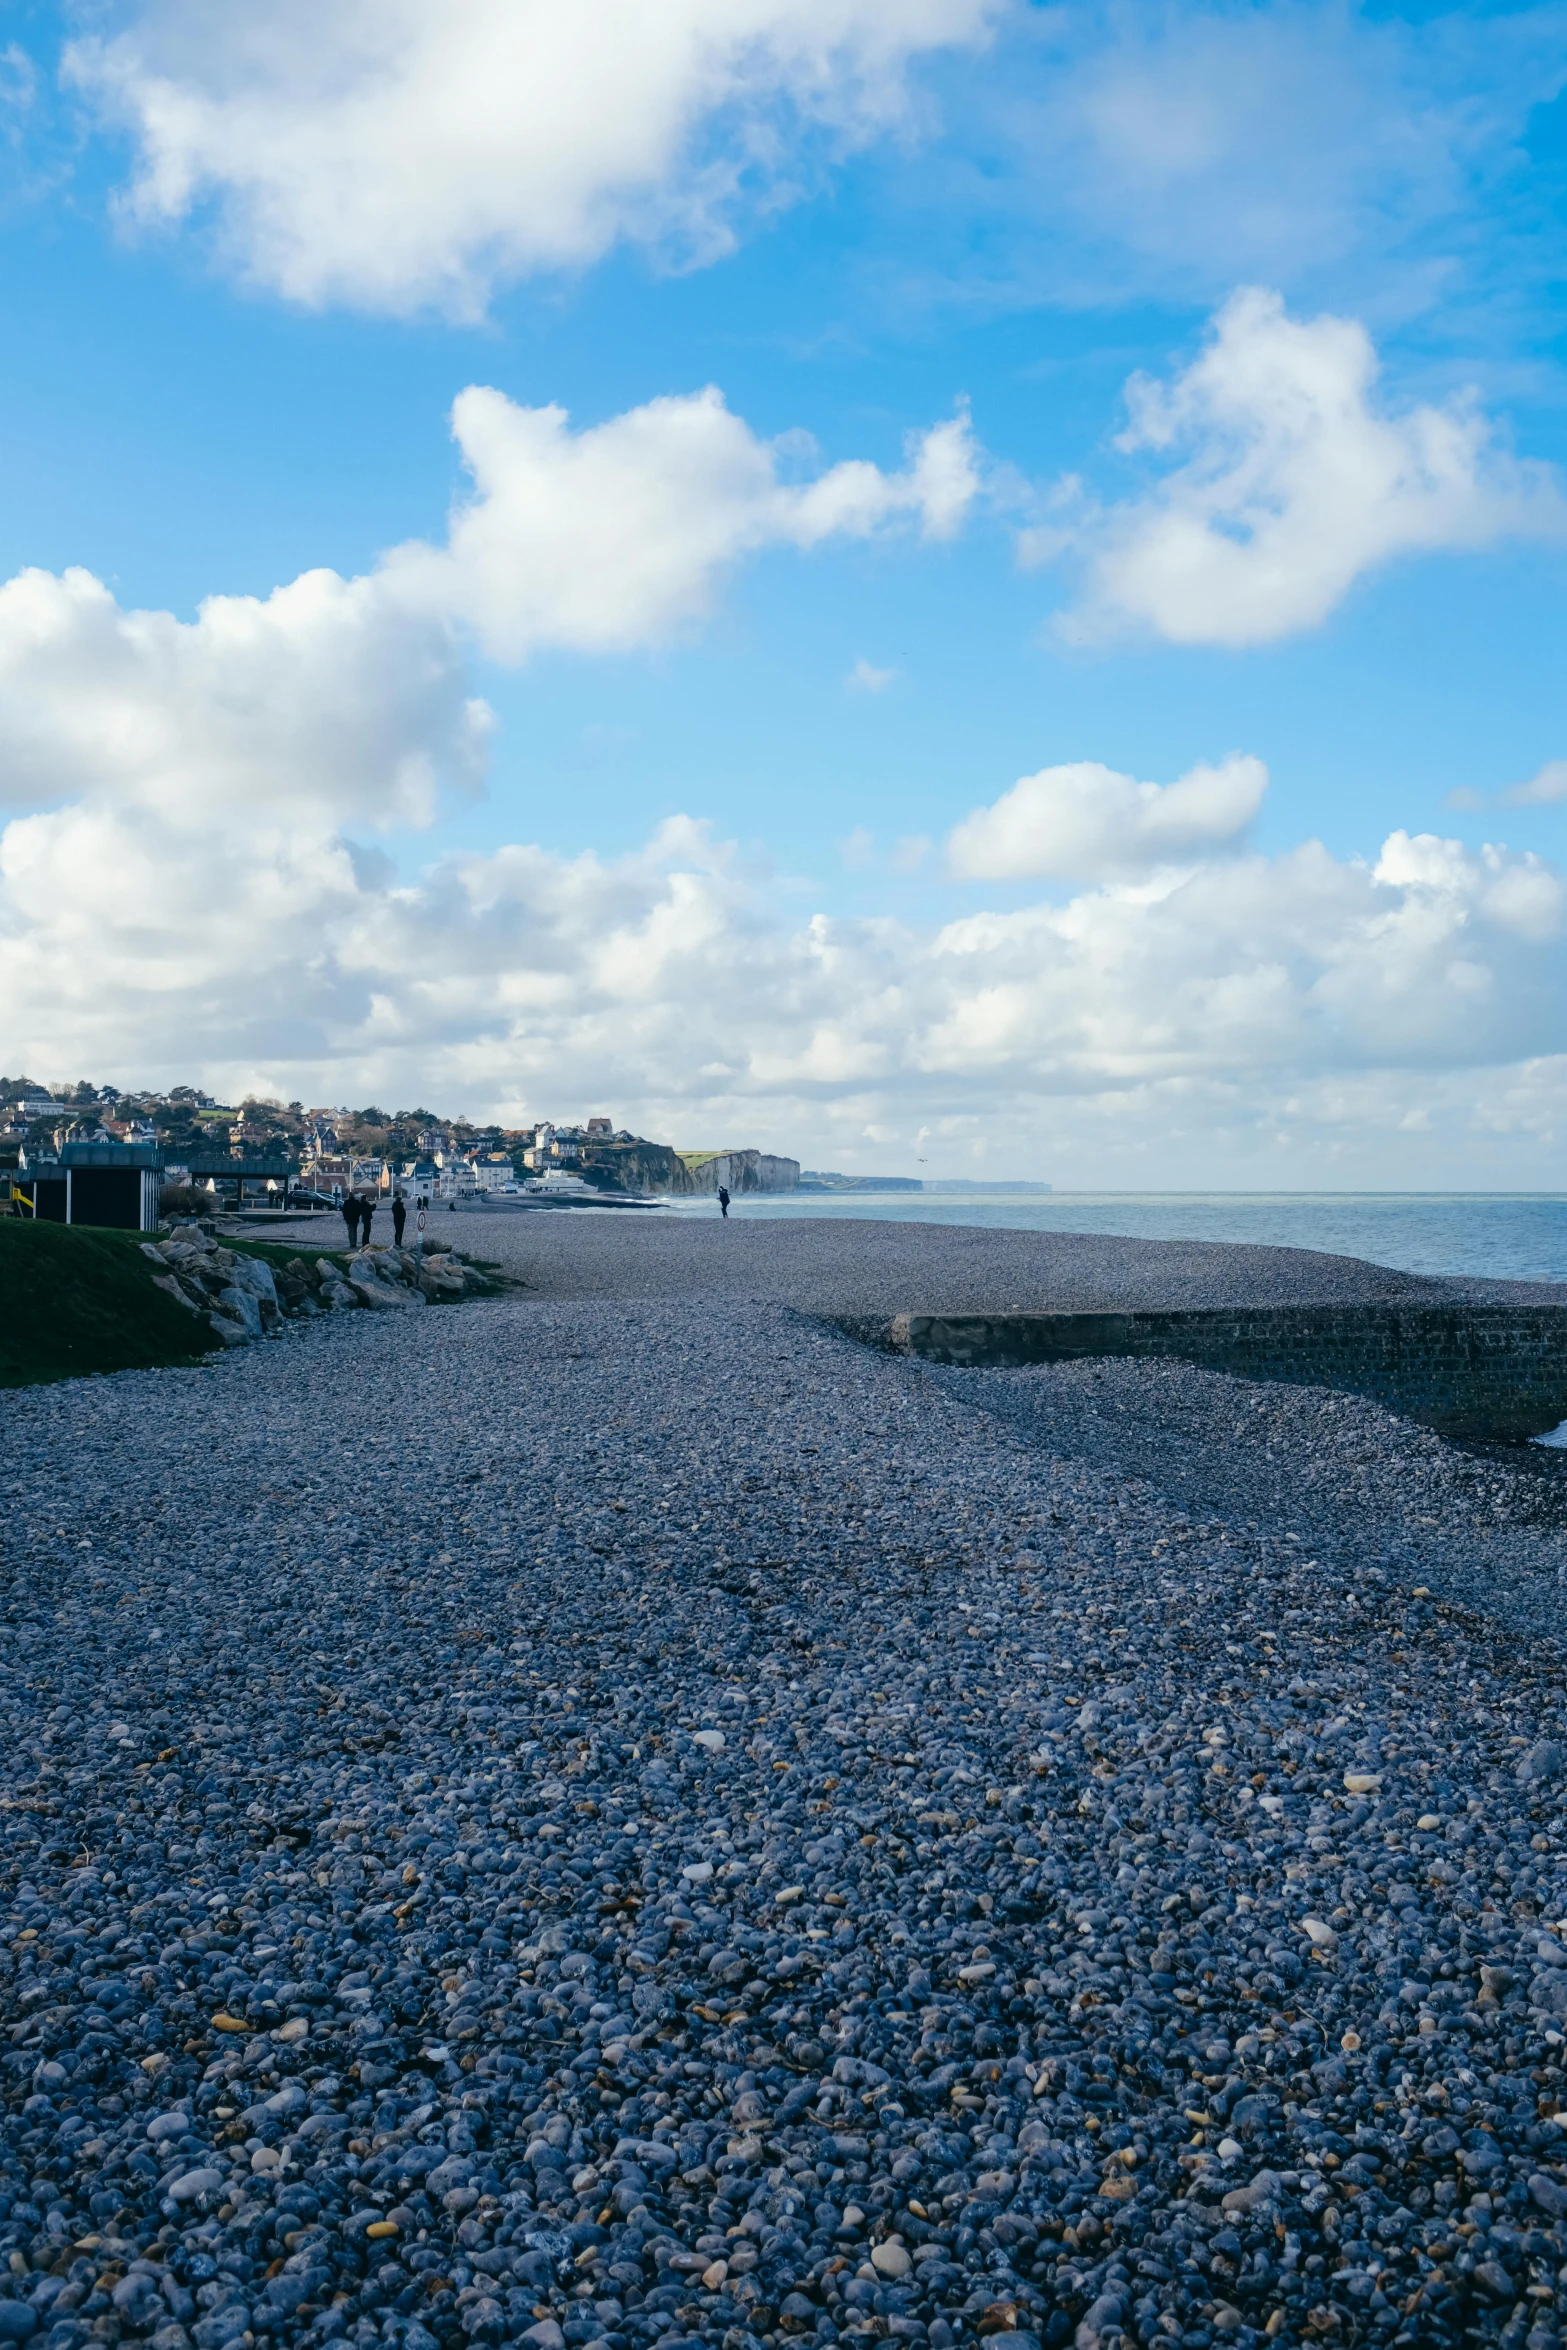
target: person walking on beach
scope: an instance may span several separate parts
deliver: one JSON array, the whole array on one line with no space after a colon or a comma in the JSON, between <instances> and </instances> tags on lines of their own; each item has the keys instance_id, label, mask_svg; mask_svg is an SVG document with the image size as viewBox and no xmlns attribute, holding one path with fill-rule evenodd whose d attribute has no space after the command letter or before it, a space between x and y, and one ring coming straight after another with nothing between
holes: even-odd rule
<instances>
[{"instance_id":1,"label":"person walking on beach","mask_svg":"<svg viewBox=\"0 0 1567 2350\"><path fill-rule=\"evenodd\" d=\"M361 1247L368 1247L371 1242L372 1223L376 1204L373 1196L366 1195L361 1199L359 1211L361 1230Z\"/></svg>"},{"instance_id":2,"label":"person walking on beach","mask_svg":"<svg viewBox=\"0 0 1567 2350\"><path fill-rule=\"evenodd\" d=\"M392 1202L392 1214L394 1233L394 1243L399 1249L402 1245L407 1213L406 1201L400 1193L395 1193Z\"/></svg>"},{"instance_id":3,"label":"person walking on beach","mask_svg":"<svg viewBox=\"0 0 1567 2350\"><path fill-rule=\"evenodd\" d=\"M720 1186L717 1193L717 1197L722 1219L727 1220L729 1212L730 1200L730 1193L726 1187Z\"/></svg>"},{"instance_id":4,"label":"person walking on beach","mask_svg":"<svg viewBox=\"0 0 1567 2350\"><path fill-rule=\"evenodd\" d=\"M351 1252L357 1247L357 1233L359 1206L357 1199L351 1192L344 1192L341 1203L341 1213L346 1227L348 1246Z\"/></svg>"}]
</instances>

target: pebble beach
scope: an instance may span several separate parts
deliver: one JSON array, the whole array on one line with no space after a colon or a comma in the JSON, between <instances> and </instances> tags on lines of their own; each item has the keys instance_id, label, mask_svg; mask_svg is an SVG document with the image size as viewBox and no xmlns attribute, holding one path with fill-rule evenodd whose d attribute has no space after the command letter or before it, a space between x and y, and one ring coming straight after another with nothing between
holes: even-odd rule
<instances>
[{"instance_id":1,"label":"pebble beach","mask_svg":"<svg viewBox=\"0 0 1567 2350\"><path fill-rule=\"evenodd\" d=\"M5 1559L0 1846L0 2343L222 2350L289 2343L775 2350L789 2341L1027 2350L1147 2345L1493 2342L1555 2350L1567 2299L1567 1730L1562 1713L1565 1457L1532 1447L1450 1445L1360 1399L1151 1363L1080 1363L1007 1373L941 1370L853 1344L820 1317L1029 1307L1567 1295L1514 1284L1438 1281L1306 1252L918 1225L560 1214L455 1218L447 1233L524 1286L414 1315L334 1314L196 1370L132 1373L9 1394L0 1457Z\"/></svg>"}]
</instances>

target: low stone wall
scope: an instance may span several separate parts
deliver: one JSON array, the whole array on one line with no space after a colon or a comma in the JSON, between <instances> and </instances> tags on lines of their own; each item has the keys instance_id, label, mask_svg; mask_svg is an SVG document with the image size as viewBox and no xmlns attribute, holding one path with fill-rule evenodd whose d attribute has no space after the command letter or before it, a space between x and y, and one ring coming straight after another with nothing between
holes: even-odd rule
<instances>
[{"instance_id":1,"label":"low stone wall","mask_svg":"<svg viewBox=\"0 0 1567 2350\"><path fill-rule=\"evenodd\" d=\"M1545 1432L1567 1418L1567 1308L1459 1303L1350 1306L1292 1306L1158 1312L1019 1312L969 1316L903 1313L889 1323L841 1322L850 1334L920 1358L955 1365L1011 1367L1095 1356L1171 1357L1247 1379L1321 1386L1366 1395L1424 1426L1451 1436L1520 1438Z\"/></svg>"}]
</instances>

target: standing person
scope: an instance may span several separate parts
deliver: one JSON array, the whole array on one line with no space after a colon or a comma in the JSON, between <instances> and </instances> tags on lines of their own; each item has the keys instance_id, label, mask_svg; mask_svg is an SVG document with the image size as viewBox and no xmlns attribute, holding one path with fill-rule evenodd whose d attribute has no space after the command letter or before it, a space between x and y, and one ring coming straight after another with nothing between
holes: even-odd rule
<instances>
[{"instance_id":1,"label":"standing person","mask_svg":"<svg viewBox=\"0 0 1567 2350\"><path fill-rule=\"evenodd\" d=\"M351 1192L345 1190L341 1202L341 1213L346 1227L348 1246L351 1252L357 1247L358 1201Z\"/></svg>"},{"instance_id":2,"label":"standing person","mask_svg":"<svg viewBox=\"0 0 1567 2350\"><path fill-rule=\"evenodd\" d=\"M373 1195L365 1195L360 1202L359 1212L361 1229L361 1247L368 1247L371 1242L372 1223L376 1204Z\"/></svg>"},{"instance_id":3,"label":"standing person","mask_svg":"<svg viewBox=\"0 0 1567 2350\"><path fill-rule=\"evenodd\" d=\"M392 1202L392 1214L394 1233L394 1244L400 1249L402 1245L407 1213L406 1203L401 1193L395 1193Z\"/></svg>"},{"instance_id":4,"label":"standing person","mask_svg":"<svg viewBox=\"0 0 1567 2350\"><path fill-rule=\"evenodd\" d=\"M717 1193L717 1197L722 1219L727 1221L730 1205L730 1194L726 1187L720 1186Z\"/></svg>"}]
</instances>

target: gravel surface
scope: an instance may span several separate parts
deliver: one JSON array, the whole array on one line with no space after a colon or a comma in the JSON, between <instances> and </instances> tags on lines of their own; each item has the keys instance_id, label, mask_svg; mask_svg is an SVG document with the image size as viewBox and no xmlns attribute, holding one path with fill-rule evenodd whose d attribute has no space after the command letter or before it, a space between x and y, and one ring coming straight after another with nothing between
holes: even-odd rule
<instances>
[{"instance_id":1,"label":"gravel surface","mask_svg":"<svg viewBox=\"0 0 1567 2350\"><path fill-rule=\"evenodd\" d=\"M1306 1546L1320 1563L1353 1574L1376 1564L1401 1581L1487 1613L1517 1630L1554 1640L1561 1632L1567 1593L1567 1452L1528 1443L1452 1443L1360 1396L1317 1388L1243 1381L1179 1362L1085 1361L1009 1371L932 1370L949 1393L1002 1418L1029 1444L1059 1452L1141 1485L1199 1518L1220 1519L1239 1532L1266 1532Z\"/></svg>"},{"instance_id":2,"label":"gravel surface","mask_svg":"<svg viewBox=\"0 0 1567 2350\"><path fill-rule=\"evenodd\" d=\"M1567 1285L1425 1276L1313 1250L849 1219L746 1219L742 1200L727 1223L683 1212L496 1209L431 1214L430 1238L455 1241L472 1255L494 1257L525 1276L538 1295L552 1298L725 1296L772 1299L823 1313L1180 1307L1467 1299L1567 1304Z\"/></svg>"},{"instance_id":3,"label":"gravel surface","mask_svg":"<svg viewBox=\"0 0 1567 2350\"><path fill-rule=\"evenodd\" d=\"M1557 1648L1517 1637L1556 1568L1555 1464L1447 1446L1357 1400L1228 1381L1168 1363L958 1374L855 1348L800 1310L1029 1302L1022 1276L1098 1298L1389 1294L1374 1269L1273 1254L879 1226L807 1225L702 1226L462 1219L463 1245L513 1262L530 1290L416 1317L340 1316L197 1370L72 1383L7 1399L0 1960L7 1982L0 2190L0 2344L148 2340L159 2350L287 2343L715 2345L900 2338L917 2346L1496 2341L1546 2350L1567 2307L1567 2080L1567 1749Z\"/></svg>"}]
</instances>

